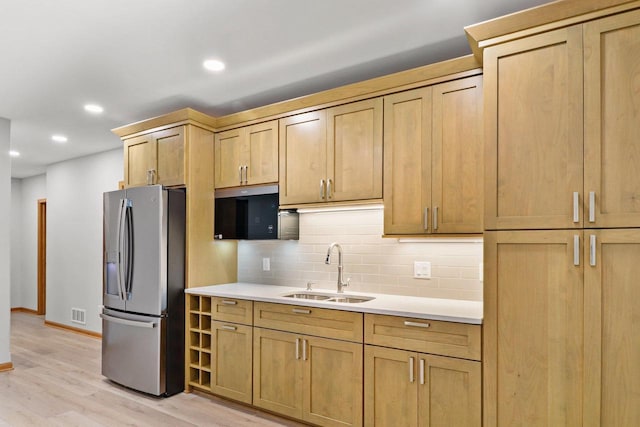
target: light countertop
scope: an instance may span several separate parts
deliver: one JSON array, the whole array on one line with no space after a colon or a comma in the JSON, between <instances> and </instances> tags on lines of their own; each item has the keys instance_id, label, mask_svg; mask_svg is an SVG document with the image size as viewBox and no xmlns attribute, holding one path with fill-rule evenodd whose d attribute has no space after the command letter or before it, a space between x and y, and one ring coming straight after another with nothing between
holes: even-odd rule
<instances>
[{"instance_id":1,"label":"light countertop","mask_svg":"<svg viewBox=\"0 0 640 427\"><path fill-rule=\"evenodd\" d=\"M472 324L482 324L483 314L483 302L475 301L457 300L355 292L346 291L343 295L376 297L374 300L358 303L346 303L290 298L283 296L296 292L305 291L305 288L245 283L230 283L228 284L191 288L184 291L188 294L222 297L276 303L284 303L293 305L335 309L347 311L389 315ZM335 290L319 289L312 290L318 293L335 293Z\"/></svg>"}]
</instances>

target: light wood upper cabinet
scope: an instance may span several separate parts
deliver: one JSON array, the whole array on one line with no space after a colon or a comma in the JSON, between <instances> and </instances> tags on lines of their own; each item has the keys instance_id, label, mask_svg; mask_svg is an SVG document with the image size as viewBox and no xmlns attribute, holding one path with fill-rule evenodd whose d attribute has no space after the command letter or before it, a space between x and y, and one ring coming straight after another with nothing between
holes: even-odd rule
<instances>
[{"instance_id":1,"label":"light wood upper cabinet","mask_svg":"<svg viewBox=\"0 0 640 427\"><path fill-rule=\"evenodd\" d=\"M585 227L640 227L640 221L640 120L640 92L637 87L640 76L640 10L584 23L584 93L585 183L584 187Z\"/></svg>"},{"instance_id":2,"label":"light wood upper cabinet","mask_svg":"<svg viewBox=\"0 0 640 427\"><path fill-rule=\"evenodd\" d=\"M428 232L428 211L431 205L431 98L432 88L428 87L386 96L384 102L384 234L419 234Z\"/></svg>"},{"instance_id":3,"label":"light wood upper cabinet","mask_svg":"<svg viewBox=\"0 0 640 427\"><path fill-rule=\"evenodd\" d=\"M179 126L174 128L158 131L125 140L125 187L131 187L155 184L161 184L167 186L180 186L185 184L185 143L186 131L185 126Z\"/></svg>"},{"instance_id":4,"label":"light wood upper cabinet","mask_svg":"<svg viewBox=\"0 0 640 427\"><path fill-rule=\"evenodd\" d=\"M291 204L372 199L382 197L382 99L376 98L318 111L293 116L280 120L280 201L282 205Z\"/></svg>"},{"instance_id":5,"label":"light wood upper cabinet","mask_svg":"<svg viewBox=\"0 0 640 427\"><path fill-rule=\"evenodd\" d=\"M319 202L324 201L324 182L326 170L326 157L327 153L326 134L326 111L323 110L289 117L280 120L280 142L279 146L280 168L280 205L300 203Z\"/></svg>"},{"instance_id":6,"label":"light wood upper cabinet","mask_svg":"<svg viewBox=\"0 0 640 427\"><path fill-rule=\"evenodd\" d=\"M390 426L422 427L435 426L478 426L482 425L481 410L481 362L420 353L416 353L403 350L365 345L365 425L379 427Z\"/></svg>"},{"instance_id":7,"label":"light wood upper cabinet","mask_svg":"<svg viewBox=\"0 0 640 427\"><path fill-rule=\"evenodd\" d=\"M582 93L582 30L580 26L574 26L485 49L484 57L486 165L485 229L581 228L583 216L573 214L578 210L583 186Z\"/></svg>"},{"instance_id":8,"label":"light wood upper cabinet","mask_svg":"<svg viewBox=\"0 0 640 427\"><path fill-rule=\"evenodd\" d=\"M584 425L589 427L608 426L640 426L640 335L640 287L637 282L640 275L640 229L621 229L617 230L585 230L584 235L586 243L584 251L585 273L584 277L585 309L584 323L585 327L585 376Z\"/></svg>"},{"instance_id":9,"label":"light wood upper cabinet","mask_svg":"<svg viewBox=\"0 0 640 427\"><path fill-rule=\"evenodd\" d=\"M640 129L640 94L636 88L640 67L636 54L640 49L640 11L634 11L487 48L484 57L486 133L487 142L486 229L520 229L634 227L640 226L640 170L637 166L640 150L636 142Z\"/></svg>"},{"instance_id":10,"label":"light wood upper cabinet","mask_svg":"<svg viewBox=\"0 0 640 427\"><path fill-rule=\"evenodd\" d=\"M327 109L327 146L326 201L334 201L357 200L382 198L382 124L383 104L382 97Z\"/></svg>"},{"instance_id":11,"label":"light wood upper cabinet","mask_svg":"<svg viewBox=\"0 0 640 427\"><path fill-rule=\"evenodd\" d=\"M215 137L215 184L216 188L234 187L244 185L251 185L278 182L278 120L273 121L217 133Z\"/></svg>"},{"instance_id":12,"label":"light wood upper cabinet","mask_svg":"<svg viewBox=\"0 0 640 427\"><path fill-rule=\"evenodd\" d=\"M475 76L384 97L384 172L385 234L482 233L483 201L483 149L481 128L482 122L482 76Z\"/></svg>"},{"instance_id":13,"label":"light wood upper cabinet","mask_svg":"<svg viewBox=\"0 0 640 427\"><path fill-rule=\"evenodd\" d=\"M432 186L433 232L448 233L480 233L483 229L484 202L483 192L484 188L483 175L484 168L483 155L482 75L437 85L433 87L432 152Z\"/></svg>"},{"instance_id":14,"label":"light wood upper cabinet","mask_svg":"<svg viewBox=\"0 0 640 427\"><path fill-rule=\"evenodd\" d=\"M583 370L583 324L584 320L583 277L584 263L581 258L582 230L510 231L488 232L484 236L485 258L483 346L484 426L503 426L520 425L577 426L582 424L583 375L590 372Z\"/></svg>"}]
</instances>

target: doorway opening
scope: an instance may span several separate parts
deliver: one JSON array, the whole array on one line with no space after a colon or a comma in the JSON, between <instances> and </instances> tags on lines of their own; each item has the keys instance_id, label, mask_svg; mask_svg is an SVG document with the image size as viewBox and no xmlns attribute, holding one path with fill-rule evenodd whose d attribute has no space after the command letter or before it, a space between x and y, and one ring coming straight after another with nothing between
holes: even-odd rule
<instances>
[{"instance_id":1,"label":"doorway opening","mask_svg":"<svg viewBox=\"0 0 640 427\"><path fill-rule=\"evenodd\" d=\"M46 315L46 199L38 199L37 204L38 215L37 246L37 312L38 315Z\"/></svg>"}]
</instances>

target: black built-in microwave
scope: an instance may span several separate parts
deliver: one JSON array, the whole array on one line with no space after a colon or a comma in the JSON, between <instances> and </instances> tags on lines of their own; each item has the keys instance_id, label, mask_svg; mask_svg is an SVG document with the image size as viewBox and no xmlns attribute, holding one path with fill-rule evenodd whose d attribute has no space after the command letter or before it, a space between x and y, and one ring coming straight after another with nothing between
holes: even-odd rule
<instances>
[{"instance_id":1,"label":"black built-in microwave","mask_svg":"<svg viewBox=\"0 0 640 427\"><path fill-rule=\"evenodd\" d=\"M248 187L215 190L214 229L214 238L219 239L235 239L258 240L276 239L297 240L299 236L298 214L294 211L279 210L279 194L277 185Z\"/></svg>"}]
</instances>

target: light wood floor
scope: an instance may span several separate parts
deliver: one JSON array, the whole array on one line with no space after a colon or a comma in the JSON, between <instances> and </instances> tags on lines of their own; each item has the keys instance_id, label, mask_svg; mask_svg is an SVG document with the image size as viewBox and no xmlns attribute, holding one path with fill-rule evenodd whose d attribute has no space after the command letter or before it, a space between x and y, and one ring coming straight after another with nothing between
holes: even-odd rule
<instances>
[{"instance_id":1,"label":"light wood floor","mask_svg":"<svg viewBox=\"0 0 640 427\"><path fill-rule=\"evenodd\" d=\"M44 326L42 317L18 312L11 314L11 353L14 370L0 374L0 427L13 426L79 426L83 427L106 426L248 426L302 426L297 423L266 414L250 408L200 393L180 394L167 398L154 398L134 392L109 382L100 374L101 340L75 333Z\"/></svg>"}]
</instances>

